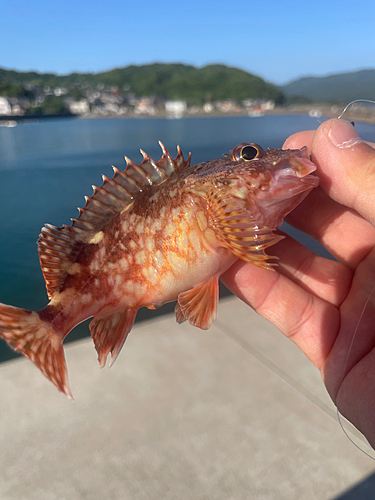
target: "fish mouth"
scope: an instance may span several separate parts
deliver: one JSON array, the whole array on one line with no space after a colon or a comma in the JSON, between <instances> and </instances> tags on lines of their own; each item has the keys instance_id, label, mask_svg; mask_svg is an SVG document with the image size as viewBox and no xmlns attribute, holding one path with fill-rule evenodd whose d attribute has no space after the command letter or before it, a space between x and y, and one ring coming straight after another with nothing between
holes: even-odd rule
<instances>
[{"instance_id":1,"label":"fish mouth","mask_svg":"<svg viewBox=\"0 0 375 500\"><path fill-rule=\"evenodd\" d=\"M320 180L314 173L316 170L316 165L312 162L308 153L307 147L304 147L299 150L286 150L286 156L280 159L277 165L278 169L275 176L277 182L284 192L285 198L289 198L307 190L311 190L319 185Z\"/></svg>"},{"instance_id":2,"label":"fish mouth","mask_svg":"<svg viewBox=\"0 0 375 500\"><path fill-rule=\"evenodd\" d=\"M320 181L318 176L314 175L317 166L310 160L307 147L302 148L294 150L285 150L280 153L278 158L272 165L272 169L270 169L271 179L268 189L261 191L257 194L258 199L263 200L267 200L270 204L272 199L274 204L287 200L293 200L297 202L298 195L303 194L304 198L311 190L318 186Z\"/></svg>"},{"instance_id":3,"label":"fish mouth","mask_svg":"<svg viewBox=\"0 0 375 500\"><path fill-rule=\"evenodd\" d=\"M312 173L316 171L316 165L311 161L311 157L308 153L307 147L306 146L298 150L291 150L290 164L294 171L296 176L305 179L308 183L317 181L319 182L319 178L316 176L311 176Z\"/></svg>"},{"instance_id":4,"label":"fish mouth","mask_svg":"<svg viewBox=\"0 0 375 500\"><path fill-rule=\"evenodd\" d=\"M319 185L319 178L314 173L316 170L316 165L310 160L306 146L300 150L289 150L279 159L272 174L272 180L268 192L264 192L262 196L258 196L263 213L267 221L268 227L277 227L281 224L285 216L301 203L306 196L316 187Z\"/></svg>"}]
</instances>

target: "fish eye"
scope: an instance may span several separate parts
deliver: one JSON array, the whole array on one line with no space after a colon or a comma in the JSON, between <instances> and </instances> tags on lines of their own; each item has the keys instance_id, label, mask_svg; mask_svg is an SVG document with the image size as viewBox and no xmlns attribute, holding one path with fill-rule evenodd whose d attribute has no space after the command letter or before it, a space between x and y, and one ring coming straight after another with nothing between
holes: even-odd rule
<instances>
[{"instance_id":1,"label":"fish eye","mask_svg":"<svg viewBox=\"0 0 375 500\"><path fill-rule=\"evenodd\" d=\"M245 161L249 161L263 156L264 152L263 148L257 144L253 143L242 143L234 148L232 154L232 158L237 161L243 160Z\"/></svg>"}]
</instances>

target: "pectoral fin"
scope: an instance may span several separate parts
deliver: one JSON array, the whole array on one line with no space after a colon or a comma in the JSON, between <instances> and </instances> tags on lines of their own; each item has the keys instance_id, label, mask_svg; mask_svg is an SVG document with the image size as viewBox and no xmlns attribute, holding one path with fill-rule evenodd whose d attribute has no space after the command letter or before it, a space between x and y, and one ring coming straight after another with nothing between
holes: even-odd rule
<instances>
[{"instance_id":1,"label":"pectoral fin","mask_svg":"<svg viewBox=\"0 0 375 500\"><path fill-rule=\"evenodd\" d=\"M209 281L203 283L185 292L180 293L178 297L178 302L175 309L177 322L181 323L186 319L194 326L198 327L205 330L209 328L217 316L217 311L219 295L218 278L214 277Z\"/></svg>"},{"instance_id":2,"label":"pectoral fin","mask_svg":"<svg viewBox=\"0 0 375 500\"><path fill-rule=\"evenodd\" d=\"M111 359L109 367L113 365L118 356L125 341L133 325L136 316L137 310L136 308L131 308L119 313L96 320L91 321L90 326L90 332L94 342L95 347L98 353L98 360L101 367L105 366L108 354L111 352Z\"/></svg>"},{"instance_id":3,"label":"pectoral fin","mask_svg":"<svg viewBox=\"0 0 375 500\"><path fill-rule=\"evenodd\" d=\"M273 229L264 225L249 213L246 208L242 207L240 201L229 199L226 196L219 193L214 193L209 199L212 221L211 223L215 231L217 238L221 240L222 244L240 259L253 264L259 267L270 269L277 264L275 263L266 262L270 259L277 259L277 257L270 256L265 253L266 249L285 237L273 233Z\"/></svg>"},{"instance_id":4,"label":"pectoral fin","mask_svg":"<svg viewBox=\"0 0 375 500\"><path fill-rule=\"evenodd\" d=\"M268 262L269 259L277 259L277 257L268 255L265 250L269 247L284 239L284 236L275 234L270 228L251 224L251 221L247 221L243 220L234 220L222 221L220 228L220 236L225 246L235 255L242 260L263 268L270 269L278 263L274 262Z\"/></svg>"}]
</instances>

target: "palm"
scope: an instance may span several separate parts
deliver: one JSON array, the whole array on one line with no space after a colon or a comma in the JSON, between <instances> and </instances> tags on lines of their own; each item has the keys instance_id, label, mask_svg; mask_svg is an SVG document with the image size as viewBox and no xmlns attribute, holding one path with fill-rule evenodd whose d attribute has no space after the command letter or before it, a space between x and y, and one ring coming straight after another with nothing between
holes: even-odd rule
<instances>
[{"instance_id":1,"label":"palm","mask_svg":"<svg viewBox=\"0 0 375 500\"><path fill-rule=\"evenodd\" d=\"M308 146L317 165L322 187L314 190L302 204L289 215L288 222L321 242L338 261L330 260L317 256L288 236L274 248L272 253L280 258L278 272L273 273L239 261L222 278L226 285L259 313L274 323L283 333L294 341L320 370L326 387L341 413L366 435L371 444L375 445L375 310L375 227L367 220L373 221L371 214L375 214L375 201L371 211L371 204L360 188L355 191L352 186L345 186L353 181L343 173L344 180L333 174L323 163L321 156L326 159L329 153L317 148L315 132L304 132L291 137L285 145L290 148Z\"/></svg>"}]
</instances>

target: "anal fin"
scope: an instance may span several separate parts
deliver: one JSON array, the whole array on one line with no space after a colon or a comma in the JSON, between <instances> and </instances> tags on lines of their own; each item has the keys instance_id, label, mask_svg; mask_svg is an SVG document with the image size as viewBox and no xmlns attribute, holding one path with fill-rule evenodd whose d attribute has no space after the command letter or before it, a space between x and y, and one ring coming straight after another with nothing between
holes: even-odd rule
<instances>
[{"instance_id":1,"label":"anal fin","mask_svg":"<svg viewBox=\"0 0 375 500\"><path fill-rule=\"evenodd\" d=\"M133 325L137 312L137 308L131 308L122 312L116 313L110 316L91 321L89 326L91 335L93 339L96 350L98 354L98 360L101 367L105 366L108 354L111 352L111 359L109 367L113 365L118 356L127 337Z\"/></svg>"},{"instance_id":2,"label":"anal fin","mask_svg":"<svg viewBox=\"0 0 375 500\"><path fill-rule=\"evenodd\" d=\"M186 321L187 319L184 314L181 308L179 303L177 302L174 309L176 316L176 321L180 324Z\"/></svg>"},{"instance_id":3,"label":"anal fin","mask_svg":"<svg viewBox=\"0 0 375 500\"><path fill-rule=\"evenodd\" d=\"M178 297L178 302L175 308L177 322L181 323L186 319L194 326L198 327L204 330L208 329L217 316L217 312L219 295L218 277L215 277L201 284L188 291L180 293Z\"/></svg>"}]
</instances>

